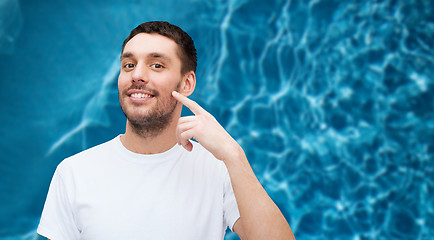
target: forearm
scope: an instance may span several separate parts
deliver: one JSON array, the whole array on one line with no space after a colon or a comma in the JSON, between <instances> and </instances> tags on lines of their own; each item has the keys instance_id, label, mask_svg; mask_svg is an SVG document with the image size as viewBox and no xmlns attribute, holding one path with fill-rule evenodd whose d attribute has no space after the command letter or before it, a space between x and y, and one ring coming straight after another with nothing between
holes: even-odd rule
<instances>
[{"instance_id":1,"label":"forearm","mask_svg":"<svg viewBox=\"0 0 434 240\"><path fill-rule=\"evenodd\" d=\"M232 185L237 202L243 226L244 234L249 239L295 239L295 238L287 222L279 209L268 195L256 177L241 147L239 147L231 154L232 158L224 161L228 169Z\"/></svg>"}]
</instances>

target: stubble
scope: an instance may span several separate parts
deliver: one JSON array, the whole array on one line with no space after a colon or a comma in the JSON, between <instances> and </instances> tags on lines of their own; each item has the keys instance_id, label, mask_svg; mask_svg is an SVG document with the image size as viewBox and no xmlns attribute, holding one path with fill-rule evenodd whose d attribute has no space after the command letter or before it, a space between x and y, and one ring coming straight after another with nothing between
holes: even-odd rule
<instances>
[{"instance_id":1,"label":"stubble","mask_svg":"<svg viewBox=\"0 0 434 240\"><path fill-rule=\"evenodd\" d=\"M174 112L178 103L177 100L170 95L170 96L163 98L159 97L161 96L159 92L155 90L146 89L146 87L142 85L132 86L128 89L126 89L123 93L119 93L119 99L121 107L123 111L129 122L133 132L144 138L153 138L157 136L163 132L167 128L171 121L174 116ZM125 96L127 96L127 92L132 89L145 90L151 92L154 97L156 101L155 105L152 108L135 115L134 113L128 111L140 111L141 104L136 104L132 103L131 106L127 106ZM179 85L173 90L178 90L180 84Z\"/></svg>"}]
</instances>

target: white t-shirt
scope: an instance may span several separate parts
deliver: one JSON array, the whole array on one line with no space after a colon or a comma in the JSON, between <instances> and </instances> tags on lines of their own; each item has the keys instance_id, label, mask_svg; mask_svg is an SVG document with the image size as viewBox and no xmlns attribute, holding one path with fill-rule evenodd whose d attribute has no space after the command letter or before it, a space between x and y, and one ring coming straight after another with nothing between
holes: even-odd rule
<instances>
[{"instance_id":1,"label":"white t-shirt","mask_svg":"<svg viewBox=\"0 0 434 240\"><path fill-rule=\"evenodd\" d=\"M59 164L53 177L37 232L41 235L53 240L81 239L85 240L136 239L189 239L223 239L227 227L231 227L240 216L226 167L223 162L218 160L198 143L194 142L193 152L188 152L179 144L162 154L144 155L134 153L124 148L118 136L110 141L84 151L66 159Z\"/></svg>"}]
</instances>

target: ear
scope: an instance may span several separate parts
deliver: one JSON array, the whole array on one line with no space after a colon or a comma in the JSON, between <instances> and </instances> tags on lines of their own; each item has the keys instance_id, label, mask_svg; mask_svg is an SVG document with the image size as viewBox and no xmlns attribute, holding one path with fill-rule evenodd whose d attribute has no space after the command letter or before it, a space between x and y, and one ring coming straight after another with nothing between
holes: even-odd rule
<instances>
[{"instance_id":1,"label":"ear","mask_svg":"<svg viewBox=\"0 0 434 240\"><path fill-rule=\"evenodd\" d=\"M190 71L184 75L182 83L179 90L181 94L182 94L185 96L189 96L194 92L196 83L196 79L194 71Z\"/></svg>"}]
</instances>

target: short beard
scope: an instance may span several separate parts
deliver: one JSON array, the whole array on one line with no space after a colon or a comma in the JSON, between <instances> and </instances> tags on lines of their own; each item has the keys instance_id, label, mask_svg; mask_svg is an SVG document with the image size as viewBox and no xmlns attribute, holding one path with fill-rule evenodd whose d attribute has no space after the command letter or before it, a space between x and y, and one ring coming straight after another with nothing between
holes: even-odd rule
<instances>
[{"instance_id":1,"label":"short beard","mask_svg":"<svg viewBox=\"0 0 434 240\"><path fill-rule=\"evenodd\" d=\"M167 105L163 104L162 108L158 110L158 103L155 109L150 109L146 116L138 117L127 116L127 107L123 105L121 93L119 95L120 104L125 116L126 116L133 132L144 138L153 138L159 135L170 123L173 117L178 102L175 98L171 97L167 100ZM138 85L140 86L131 86L130 89L146 89L146 87ZM148 90L150 92L156 97L160 95L158 91ZM123 96L126 96L129 89L124 91ZM178 90L180 86L180 82L174 90Z\"/></svg>"},{"instance_id":2,"label":"short beard","mask_svg":"<svg viewBox=\"0 0 434 240\"><path fill-rule=\"evenodd\" d=\"M159 135L170 123L173 116L174 111L177 105L177 102L174 98L174 103L170 110L165 113L160 112L156 110L150 113L147 117L138 119L132 119L127 117L131 127L132 131L144 138L153 138ZM124 113L126 116L125 112Z\"/></svg>"}]
</instances>

